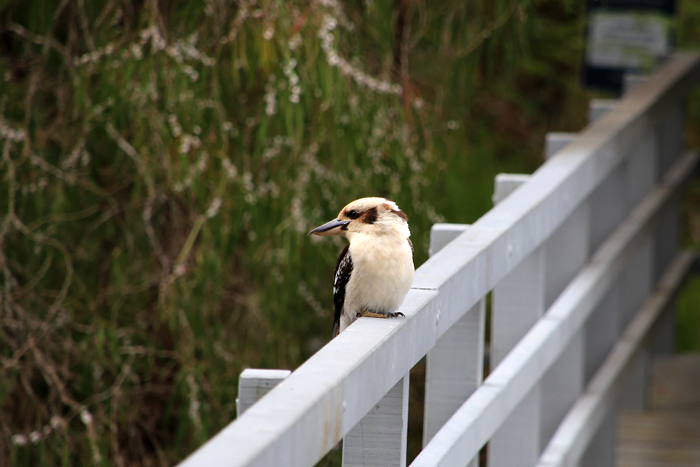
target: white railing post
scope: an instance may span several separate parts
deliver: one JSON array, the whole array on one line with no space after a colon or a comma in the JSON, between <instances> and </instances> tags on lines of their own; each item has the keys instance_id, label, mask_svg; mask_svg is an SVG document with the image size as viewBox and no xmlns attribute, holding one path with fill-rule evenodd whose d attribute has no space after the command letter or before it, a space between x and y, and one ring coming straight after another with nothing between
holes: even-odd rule
<instances>
[{"instance_id":1,"label":"white railing post","mask_svg":"<svg viewBox=\"0 0 700 467\"><path fill-rule=\"evenodd\" d=\"M434 435L481 383L483 375L484 325L485 302L482 300L445 332L431 351L427 354L423 441L424 447ZM462 224L435 224L431 230L430 254L434 254L470 226ZM478 466L478 459L474 459L469 465L473 467Z\"/></svg>"},{"instance_id":2,"label":"white railing post","mask_svg":"<svg viewBox=\"0 0 700 467\"><path fill-rule=\"evenodd\" d=\"M546 243L494 289L492 324L492 359L495 367L499 362L553 302L587 260L589 253L589 202L584 202L553 234ZM491 466L533 465L560 423L584 387L584 330L576 335L562 355L516 410L512 417L491 440L489 457ZM503 199L510 189L515 189L514 182L523 181L522 176L516 178L501 174L496 180L495 203ZM521 448L513 450L512 445Z\"/></svg>"},{"instance_id":3,"label":"white railing post","mask_svg":"<svg viewBox=\"0 0 700 467\"><path fill-rule=\"evenodd\" d=\"M619 284L613 285L590 316L585 326L585 345L584 384L588 384L613 347L623 327L619 320L621 302ZM590 215L592 220L589 245L594 252L626 216L631 205L627 200L625 189L627 181L627 163L625 162L611 173L592 194L590 198ZM580 467L612 467L614 463L614 453L617 409L616 404L612 403L610 412L606 417L581 458ZM590 105L589 118L591 123L614 107L616 101L592 101Z\"/></svg>"},{"instance_id":4,"label":"white railing post","mask_svg":"<svg viewBox=\"0 0 700 467\"><path fill-rule=\"evenodd\" d=\"M586 353L585 358L584 379L587 384L592 379L612 348L620 332L618 324L619 302L617 285L613 285L592 313L584 327L586 336L585 349ZM614 463L614 447L616 424L616 403L613 402L607 415L581 458L580 467L612 467ZM602 214L592 205L591 215L595 219L595 213Z\"/></svg>"},{"instance_id":5,"label":"white railing post","mask_svg":"<svg viewBox=\"0 0 700 467\"><path fill-rule=\"evenodd\" d=\"M632 318L652 289L653 271L653 240L648 233L639 249L630 259L621 276L621 293L620 297L621 313L619 324L620 329L624 329L629 323ZM644 348L638 357L632 365L632 368L623 389L624 396L620 401L620 408L640 410L646 406L646 390L648 370L648 352Z\"/></svg>"},{"instance_id":6,"label":"white railing post","mask_svg":"<svg viewBox=\"0 0 700 467\"><path fill-rule=\"evenodd\" d=\"M541 383L542 411L540 453L545 447L557 428L584 388L585 336L585 329L581 329L568 344L567 348L544 376ZM545 309L548 309L589 258L589 237L590 229L589 202L585 200L554 233L545 244Z\"/></svg>"},{"instance_id":7,"label":"white railing post","mask_svg":"<svg viewBox=\"0 0 700 467\"><path fill-rule=\"evenodd\" d=\"M239 385L238 396L236 400L237 414L239 416L292 373L288 370L252 369L245 369L241 374L239 378Z\"/></svg>"},{"instance_id":8,"label":"white railing post","mask_svg":"<svg viewBox=\"0 0 700 467\"><path fill-rule=\"evenodd\" d=\"M654 281L657 281L660 275L680 249L681 202L677 195L667 206L662 214L654 235L655 246L654 269ZM651 344L651 351L654 356L660 356L672 353L675 346L675 307L673 301L661 317L659 325Z\"/></svg>"},{"instance_id":9,"label":"white railing post","mask_svg":"<svg viewBox=\"0 0 700 467\"><path fill-rule=\"evenodd\" d=\"M344 438L343 447L342 463L343 467L405 467L406 461L408 406L409 374L405 375L370 411Z\"/></svg>"},{"instance_id":10,"label":"white railing post","mask_svg":"<svg viewBox=\"0 0 700 467\"><path fill-rule=\"evenodd\" d=\"M545 160L549 159L560 150L569 144L576 138L577 134L575 133L554 132L550 132L546 134L545 145Z\"/></svg>"},{"instance_id":11,"label":"white railing post","mask_svg":"<svg viewBox=\"0 0 700 467\"><path fill-rule=\"evenodd\" d=\"M613 346L620 333L651 288L653 278L649 275L652 267L651 244L648 240L631 259L620 275L616 285L607 293L586 324L586 360L585 381L588 382ZM649 191L657 179L657 163L654 157L657 144L656 135L652 132L634 148L633 154L598 187L591 197L591 216L594 221L591 232L591 248L596 249L602 241L622 220L630 209ZM581 466L612 466L614 462L614 437L617 409L613 409L602 424L598 434L594 438L581 461ZM643 352L630 374L629 381L621 406L641 408L644 404L646 371L646 357ZM598 110L594 111L595 104L591 108L591 116L599 118L604 114L604 104L597 103ZM642 84L643 80L629 79L628 91Z\"/></svg>"},{"instance_id":12,"label":"white railing post","mask_svg":"<svg viewBox=\"0 0 700 467\"><path fill-rule=\"evenodd\" d=\"M544 247L540 247L532 253L494 288L492 298L490 363L493 370L530 328L544 313L545 286L544 263ZM540 448L541 408L541 392L539 383L527 395L493 436L488 446L488 462L491 467L533 466L538 459ZM499 174L496 178L494 194L494 204L498 204L521 184L527 181L528 177L521 175Z\"/></svg>"},{"instance_id":13,"label":"white railing post","mask_svg":"<svg viewBox=\"0 0 700 467\"><path fill-rule=\"evenodd\" d=\"M627 94L639 85L642 84L648 80L648 76L640 74L632 73L626 73L623 78L623 95Z\"/></svg>"},{"instance_id":14,"label":"white railing post","mask_svg":"<svg viewBox=\"0 0 700 467\"><path fill-rule=\"evenodd\" d=\"M543 450L570 408L582 392L585 385L585 365L586 331L584 327L574 338L564 353L543 377L541 384L541 393L540 452ZM592 230L592 222L597 222L590 214L590 202L586 201L566 220L545 244L545 286L544 309L548 308L590 256L590 237ZM548 159L575 139L578 134L572 133L547 133L545 143L545 159ZM601 101L592 102L589 115L592 119L599 118L615 107L616 101Z\"/></svg>"},{"instance_id":15,"label":"white railing post","mask_svg":"<svg viewBox=\"0 0 700 467\"><path fill-rule=\"evenodd\" d=\"M589 104L589 113L588 118L589 122L593 122L597 120L615 108L618 103L618 100L612 99L592 99Z\"/></svg>"},{"instance_id":16,"label":"white railing post","mask_svg":"<svg viewBox=\"0 0 700 467\"><path fill-rule=\"evenodd\" d=\"M653 288L655 276L655 253L656 247L652 232L648 232L631 258L620 276L621 283L620 308L620 330L625 328ZM629 207L634 206L653 188L660 176L658 172L659 166L657 159L658 152L659 136L656 131L651 131L640 140L629 156L626 163L627 167L626 199ZM637 409L643 409L646 405L646 392L649 357L647 349L644 349L636 360L624 390L626 396L621 399L621 407Z\"/></svg>"},{"instance_id":17,"label":"white railing post","mask_svg":"<svg viewBox=\"0 0 700 467\"><path fill-rule=\"evenodd\" d=\"M654 263L654 281L656 282L680 249L681 201L679 196L675 196L667 205L653 234L655 242ZM658 151L657 158L658 176L662 177L670 165L681 156L684 140L684 104L680 100L669 105L666 116L658 122L657 135L657 145ZM660 324L652 342L652 352L656 355L662 355L672 352L674 348L675 326L674 307L672 303L660 319Z\"/></svg>"},{"instance_id":18,"label":"white railing post","mask_svg":"<svg viewBox=\"0 0 700 467\"><path fill-rule=\"evenodd\" d=\"M586 346L586 382L590 379L613 345L619 334L624 328L649 292L655 280L653 276L655 260L653 256L654 244L652 236L648 236L620 274L617 285L613 286L589 319L586 326L587 337ZM658 160L659 135L657 130L645 136L630 156L592 195L591 214L597 223L593 225L591 244L595 249L603 239L624 217L629 209L649 190L661 175L662 162ZM600 428L581 460L580 466L612 466L614 462L614 437L616 422L616 404L612 405L611 413L607 415ZM645 403L645 386L648 369L648 355L643 349L631 368L619 407L642 408ZM642 77L630 77L625 80L625 93L630 92L646 80ZM597 113L591 111L592 116Z\"/></svg>"}]
</instances>

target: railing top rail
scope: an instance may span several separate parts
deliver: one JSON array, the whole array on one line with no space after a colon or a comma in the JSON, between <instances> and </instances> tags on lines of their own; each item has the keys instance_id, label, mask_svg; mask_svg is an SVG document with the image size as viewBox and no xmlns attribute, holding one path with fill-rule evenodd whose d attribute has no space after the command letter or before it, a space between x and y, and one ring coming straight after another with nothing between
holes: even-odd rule
<instances>
[{"instance_id":1,"label":"railing top rail","mask_svg":"<svg viewBox=\"0 0 700 467\"><path fill-rule=\"evenodd\" d=\"M530 253L540 246L595 188L625 157L634 143L650 130L656 111L687 94L700 75L700 59L694 54L676 54L652 77L629 94L616 109L590 126L574 141L534 173L531 179L418 269L414 285L401 309L407 318L398 320L359 320L318 352L261 400L184 461L181 465L233 466L312 466L340 440L435 344L438 338Z\"/></svg>"},{"instance_id":2,"label":"railing top rail","mask_svg":"<svg viewBox=\"0 0 700 467\"><path fill-rule=\"evenodd\" d=\"M416 458L411 467L444 466L459 465L461 459L473 458L507 416L537 383L566 348L594 309L615 281L618 273L644 239L644 234L650 230L666 204L693 173L700 159L697 153L687 153L676 162L657 186L646 195L596 252L589 262L566 287L547 311L543 318L537 322L467 401L463 404Z\"/></svg>"}]
</instances>

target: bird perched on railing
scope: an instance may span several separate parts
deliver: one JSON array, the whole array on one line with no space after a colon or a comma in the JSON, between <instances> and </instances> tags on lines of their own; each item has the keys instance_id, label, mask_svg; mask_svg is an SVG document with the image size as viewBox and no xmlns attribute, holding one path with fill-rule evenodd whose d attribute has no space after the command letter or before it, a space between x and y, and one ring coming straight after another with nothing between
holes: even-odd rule
<instances>
[{"instance_id":1,"label":"bird perched on railing","mask_svg":"<svg viewBox=\"0 0 700 467\"><path fill-rule=\"evenodd\" d=\"M333 291L335 310L332 338L345 329L360 316L382 318L402 316L397 310L405 298L412 284L414 276L413 251L407 217L394 202L377 196L353 201L341 210L337 218L312 230L309 234L325 236L344 235L350 243L342 250L336 266Z\"/></svg>"}]
</instances>

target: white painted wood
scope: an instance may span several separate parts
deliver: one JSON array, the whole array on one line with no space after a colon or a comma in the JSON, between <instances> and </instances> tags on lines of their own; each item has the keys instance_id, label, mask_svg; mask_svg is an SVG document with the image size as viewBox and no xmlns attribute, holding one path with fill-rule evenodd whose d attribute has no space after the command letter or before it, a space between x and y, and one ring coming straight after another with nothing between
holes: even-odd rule
<instances>
[{"instance_id":1,"label":"white painted wood","mask_svg":"<svg viewBox=\"0 0 700 467\"><path fill-rule=\"evenodd\" d=\"M595 251L617 226L628 213L632 205L628 205L625 190L626 171L627 165L623 164L609 174L596 190L592 194L590 198L590 205L591 215L594 220L591 225L590 238L590 251Z\"/></svg>"},{"instance_id":2,"label":"white painted wood","mask_svg":"<svg viewBox=\"0 0 700 467\"><path fill-rule=\"evenodd\" d=\"M647 349L641 349L640 354L630 366L628 371L629 375L623 384L623 390L624 396L618 400L617 408L620 410L644 410L647 406L647 391L650 375L649 371L650 357L649 353Z\"/></svg>"},{"instance_id":3,"label":"white painted wood","mask_svg":"<svg viewBox=\"0 0 700 467\"><path fill-rule=\"evenodd\" d=\"M619 284L616 280L588 319L585 325L586 344L585 349L584 384L588 384L601 366L615 343L620 331L618 320L620 306L619 297ZM612 403L608 408L608 413L592 438L588 447L582 457L579 467L614 467L614 462L617 403Z\"/></svg>"},{"instance_id":4,"label":"white painted wood","mask_svg":"<svg viewBox=\"0 0 700 467\"><path fill-rule=\"evenodd\" d=\"M675 303L671 303L663 314L650 343L649 351L651 359L650 366L654 361L663 356L671 354L675 351L676 319L676 312ZM649 399L647 399L647 404L649 403ZM647 373L648 377L651 374Z\"/></svg>"},{"instance_id":5,"label":"white painted wood","mask_svg":"<svg viewBox=\"0 0 700 467\"><path fill-rule=\"evenodd\" d=\"M495 182L494 193L492 197L492 201L494 205L498 204L518 188L529 180L531 176L526 174L510 174L500 173L495 178Z\"/></svg>"},{"instance_id":6,"label":"white painted wood","mask_svg":"<svg viewBox=\"0 0 700 467\"><path fill-rule=\"evenodd\" d=\"M429 252L430 256L434 255L455 238L469 228L469 224L436 223L431 227Z\"/></svg>"},{"instance_id":7,"label":"white painted wood","mask_svg":"<svg viewBox=\"0 0 700 467\"><path fill-rule=\"evenodd\" d=\"M651 291L654 283L655 271L655 254L656 248L653 228L645 236L639 249L633 256L620 277L620 304L619 327L623 329L632 318ZM633 206L651 189L658 178L657 170L658 166L657 157L659 153L657 143L658 132L654 131L644 136L627 160L626 197L628 203ZM625 395L619 400L619 408L640 410L646 407L646 391L648 383L650 355L646 348L639 350L640 354L629 370L629 375L623 389Z\"/></svg>"},{"instance_id":8,"label":"white painted wood","mask_svg":"<svg viewBox=\"0 0 700 467\"><path fill-rule=\"evenodd\" d=\"M620 307L619 296L619 288L615 283L605 295L586 322L586 360L584 370L584 382L587 384L601 365L614 345L620 330L618 318L618 311Z\"/></svg>"},{"instance_id":9,"label":"white painted wood","mask_svg":"<svg viewBox=\"0 0 700 467\"><path fill-rule=\"evenodd\" d=\"M292 373L288 370L252 369L245 369L241 374L239 378L239 383L238 396L236 400L237 413L239 417L251 406Z\"/></svg>"},{"instance_id":10,"label":"white painted wood","mask_svg":"<svg viewBox=\"0 0 700 467\"><path fill-rule=\"evenodd\" d=\"M658 281L660 276L680 249L681 209L681 198L679 194L670 200L663 210L662 218L653 235L654 243L654 282ZM656 134L657 146L657 174L660 178L669 167L681 154L684 142L684 103L679 99L668 105L665 116L660 120ZM652 356L664 355L673 351L675 347L675 321L674 304L669 304L669 312L665 314L653 340L651 350Z\"/></svg>"},{"instance_id":11,"label":"white painted wood","mask_svg":"<svg viewBox=\"0 0 700 467\"><path fill-rule=\"evenodd\" d=\"M653 235L655 240L654 275L654 280L657 280L680 248L681 210L681 198L678 196L672 198L664 208L662 213L662 217Z\"/></svg>"},{"instance_id":12,"label":"white painted wood","mask_svg":"<svg viewBox=\"0 0 700 467\"><path fill-rule=\"evenodd\" d=\"M604 99L592 99L589 104L589 122L594 122L598 120L605 115L611 111L617 106L619 102L618 100Z\"/></svg>"},{"instance_id":13,"label":"white painted wood","mask_svg":"<svg viewBox=\"0 0 700 467\"><path fill-rule=\"evenodd\" d=\"M637 144L667 113L668 105L686 95L700 77L700 61L695 54L675 54L649 81L631 92L618 107L589 126L577 139L534 173L530 181L488 213L418 269L414 285L401 309L406 318L394 320L358 320L290 375L272 391L183 462L183 466L306 466L314 464L354 427L433 346L444 333L533 252L537 250L588 196L621 165ZM564 348L566 342L590 312L590 307L602 297L618 265L613 261L605 272L597 275L587 268L589 286L565 291L550 310L553 314L540 321L499 367L440 430L420 455L430 460L436 446L445 447L439 456L444 459L473 448L471 455L461 455L457 464L473 457ZM566 296L573 310L567 319L560 317L564 305L558 304ZM473 421L462 426L469 416Z\"/></svg>"},{"instance_id":14,"label":"white painted wood","mask_svg":"<svg viewBox=\"0 0 700 467\"><path fill-rule=\"evenodd\" d=\"M423 445L427 444L434 435L481 383L483 378L483 358L485 302L482 300L466 314L439 339L437 345L427 354L424 420Z\"/></svg>"},{"instance_id":15,"label":"white painted wood","mask_svg":"<svg viewBox=\"0 0 700 467\"><path fill-rule=\"evenodd\" d=\"M653 235L655 248L654 257L654 281L657 281L662 273L679 250L681 234L681 198L679 194L670 200L666 207L664 207L662 217ZM685 127L684 122L684 106L681 100L670 104L665 116L660 122L657 132L658 151L657 158L657 173L661 176L673 162L681 155L684 139L683 131ZM669 312L665 314L652 343L651 353L654 357L672 352L675 346L675 321L674 304L669 304Z\"/></svg>"},{"instance_id":16,"label":"white painted wood","mask_svg":"<svg viewBox=\"0 0 700 467\"><path fill-rule=\"evenodd\" d=\"M657 135L658 149L660 154L658 162L658 173L663 174L681 154L683 150L685 122L685 106L683 101L679 96L675 96L675 99L671 99L667 102L662 116L660 115L658 124L656 130Z\"/></svg>"},{"instance_id":17,"label":"white painted wood","mask_svg":"<svg viewBox=\"0 0 700 467\"><path fill-rule=\"evenodd\" d=\"M542 246L529 256L495 287L492 297L490 361L492 368L498 365L544 312L544 251ZM492 438L489 444L487 457L490 466L509 466L530 465L538 457L540 440L539 436L540 416L540 388L538 384L512 412ZM498 174L496 178L493 199L495 205L501 202L532 177L524 174Z\"/></svg>"},{"instance_id":18,"label":"white painted wood","mask_svg":"<svg viewBox=\"0 0 700 467\"><path fill-rule=\"evenodd\" d=\"M592 458L585 459L584 454L589 443L593 439L601 425L606 426L610 439L609 420L610 408L614 406L615 399L626 397L623 381L634 371L635 360L640 358L644 351L646 341L652 338L652 331L660 322L662 316L690 270L694 256L688 252L679 254L664 273L654 293L645 301L588 386L585 394L580 397L569 412L540 458L537 467L577 466L583 457L582 465L602 465L591 463Z\"/></svg>"},{"instance_id":19,"label":"white painted wood","mask_svg":"<svg viewBox=\"0 0 700 467\"><path fill-rule=\"evenodd\" d=\"M621 311L619 327L624 329L631 320L634 315L651 291L653 276L652 264L653 244L649 231L644 237L639 248L633 255L621 275ZM646 404L646 393L648 373L648 356L645 350L641 356L637 359L623 390L626 395L620 401L620 408L642 410Z\"/></svg>"},{"instance_id":20,"label":"white painted wood","mask_svg":"<svg viewBox=\"0 0 700 467\"><path fill-rule=\"evenodd\" d=\"M548 371L544 374L540 385L542 394L541 413L540 442L538 456L549 442L559 425L584 389L583 373L585 330L582 329L572 337L571 341L561 355Z\"/></svg>"},{"instance_id":21,"label":"white painted wood","mask_svg":"<svg viewBox=\"0 0 700 467\"><path fill-rule=\"evenodd\" d=\"M618 321L616 328L623 329L629 321L651 289L654 279L653 230L645 238L639 251L635 253L620 277L618 288L618 307L609 317ZM657 132L651 132L643 137L622 167L624 171L624 203L629 207L637 203L651 188L658 178L657 167L658 169L657 157L658 153ZM620 400L619 407L640 409L645 406L649 355L644 349L640 357L636 359L625 389L625 397ZM593 449L601 449L597 445Z\"/></svg>"},{"instance_id":22,"label":"white painted wood","mask_svg":"<svg viewBox=\"0 0 700 467\"><path fill-rule=\"evenodd\" d=\"M495 287L493 295L491 338L491 367L497 366L507 354L542 315L545 309L544 272L544 249L540 248L529 256ZM518 188L530 179L530 175L516 174L498 174L495 179L495 185L493 198L494 204L500 203Z\"/></svg>"},{"instance_id":23,"label":"white painted wood","mask_svg":"<svg viewBox=\"0 0 700 467\"><path fill-rule=\"evenodd\" d=\"M406 450L408 411L409 374L405 375L370 411L344 438L342 462L343 467L406 467Z\"/></svg>"},{"instance_id":24,"label":"white painted wood","mask_svg":"<svg viewBox=\"0 0 700 467\"><path fill-rule=\"evenodd\" d=\"M603 420L595 433L588 447L583 454L578 464L578 467L606 467L615 465L615 448L617 421L617 403L612 403L608 409L607 413L603 414ZM576 463L571 466L576 467Z\"/></svg>"},{"instance_id":25,"label":"white painted wood","mask_svg":"<svg viewBox=\"0 0 700 467\"><path fill-rule=\"evenodd\" d=\"M649 76L635 73L626 73L623 77L623 94L626 94L647 81L648 81Z\"/></svg>"},{"instance_id":26,"label":"white painted wood","mask_svg":"<svg viewBox=\"0 0 700 467\"><path fill-rule=\"evenodd\" d=\"M491 336L491 366L496 367L501 362L545 312L546 281L545 264L547 243L530 255L495 287L492 297ZM541 440L540 435L542 404L541 389L539 384L534 386L493 435L488 446L488 461L490 467L503 467L532 466L539 456ZM499 174L495 179L494 202L499 203L529 179L529 177L509 174Z\"/></svg>"},{"instance_id":27,"label":"white painted wood","mask_svg":"<svg viewBox=\"0 0 700 467\"><path fill-rule=\"evenodd\" d=\"M579 135L576 133L550 132L546 134L545 141L545 160L549 159L573 141Z\"/></svg>"},{"instance_id":28,"label":"white painted wood","mask_svg":"<svg viewBox=\"0 0 700 467\"><path fill-rule=\"evenodd\" d=\"M589 203L582 204L536 253L527 259L494 289L492 315L492 361L496 366L543 314L588 259L589 251ZM573 403L581 392L584 384L584 331L582 330L574 339L564 353L544 376L541 384L532 391L493 437L489 445L489 464L495 466L532 465ZM514 181L501 175L496 181L496 200L501 199L516 188ZM498 186L507 181L506 189Z\"/></svg>"},{"instance_id":29,"label":"white painted wood","mask_svg":"<svg viewBox=\"0 0 700 467\"><path fill-rule=\"evenodd\" d=\"M536 384L530 391L511 412L494 434L488 445L488 463L490 467L496 466L527 467L534 465L539 455L540 445L542 395L540 385Z\"/></svg>"},{"instance_id":30,"label":"white painted wood","mask_svg":"<svg viewBox=\"0 0 700 467\"><path fill-rule=\"evenodd\" d=\"M479 385L483 378L485 309L485 300L482 300L445 332L427 356L424 415L423 444L424 446L439 429ZM436 224L432 227L430 249L431 255L437 252L470 226L463 224ZM478 467L478 458L469 462L469 467Z\"/></svg>"},{"instance_id":31,"label":"white painted wood","mask_svg":"<svg viewBox=\"0 0 700 467\"><path fill-rule=\"evenodd\" d=\"M544 309L548 308L589 258L589 248L590 216L589 201L584 201L561 226L556 230L545 244L545 271L544 276L545 284Z\"/></svg>"},{"instance_id":32,"label":"white painted wood","mask_svg":"<svg viewBox=\"0 0 700 467\"><path fill-rule=\"evenodd\" d=\"M588 384L602 364L612 348L620 332L620 291L619 280L613 280L613 284L591 314L585 325L585 347L583 384ZM628 166L627 161L613 171L592 195L590 199L591 230L590 247L594 252L620 223L632 207L626 195L626 182L628 174ZM613 467L617 405L611 404L604 419L591 436L590 442L580 461L580 467Z\"/></svg>"},{"instance_id":33,"label":"white painted wood","mask_svg":"<svg viewBox=\"0 0 700 467\"><path fill-rule=\"evenodd\" d=\"M416 467L460 465L460 459L471 459L499 428L562 353L581 328L596 306L615 282L618 274L628 263L636 250L641 247L659 216L659 211L664 204L691 174L698 161L698 154L688 154L675 165L660 184L636 206L622 224L601 247L545 314L488 377L485 381L433 438L411 465Z\"/></svg>"},{"instance_id":34,"label":"white painted wood","mask_svg":"<svg viewBox=\"0 0 700 467\"><path fill-rule=\"evenodd\" d=\"M493 368L499 364L539 318L544 314L545 308L544 269L544 250L540 248L523 261L503 280L494 289L492 298L491 335L491 367Z\"/></svg>"},{"instance_id":35,"label":"white painted wood","mask_svg":"<svg viewBox=\"0 0 700 467\"><path fill-rule=\"evenodd\" d=\"M626 199L628 206L634 206L651 188L658 179L656 158L657 154L657 144L658 144L656 132L650 132L641 139L631 153L626 162L627 167L626 180Z\"/></svg>"},{"instance_id":36,"label":"white painted wood","mask_svg":"<svg viewBox=\"0 0 700 467\"><path fill-rule=\"evenodd\" d=\"M612 348L620 332L620 291L619 280L616 280L586 322L585 331L584 384L588 384ZM632 207L626 192L628 173L628 161L625 161L595 190L590 199L591 231L590 245L591 251L595 251L620 223ZM580 467L613 467L614 463L616 418L617 409L616 404L610 404L609 412L596 433L592 434L592 439L580 462Z\"/></svg>"}]
</instances>

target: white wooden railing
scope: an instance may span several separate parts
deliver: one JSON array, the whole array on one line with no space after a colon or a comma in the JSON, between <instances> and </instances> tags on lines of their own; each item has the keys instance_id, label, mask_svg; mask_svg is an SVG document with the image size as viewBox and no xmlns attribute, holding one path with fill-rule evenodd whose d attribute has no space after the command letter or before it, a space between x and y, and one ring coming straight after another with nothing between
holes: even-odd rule
<instances>
[{"instance_id":1,"label":"white wooden railing","mask_svg":"<svg viewBox=\"0 0 700 467\"><path fill-rule=\"evenodd\" d=\"M479 452L487 443L489 466L612 466L616 408L643 406L648 356L671 350L673 329L672 298L692 262L692 255L679 250L680 208L679 191L695 170L699 156L683 152L683 100L700 79L700 59L694 54L675 54L648 80L629 79L630 90L620 102L595 102L590 113L593 121L582 133L549 135L547 143L548 160L531 176L500 175L496 180L495 207L472 225L435 225L431 234L431 258L417 270L414 285L400 311L406 319L384 320L360 319L291 374L248 370L242 375L239 408L244 413L184 461L181 466L312 466L343 439L343 465L405 466L409 370L427 354L423 449L410 466L420 467L477 465ZM491 293L490 375L482 383L486 298ZM245 409L274 385L274 389L249 408Z\"/></svg>"}]
</instances>

